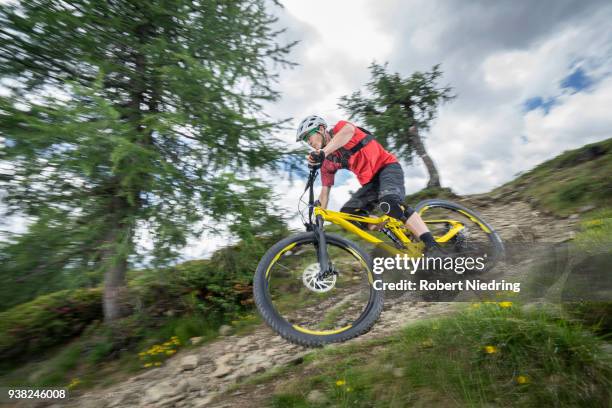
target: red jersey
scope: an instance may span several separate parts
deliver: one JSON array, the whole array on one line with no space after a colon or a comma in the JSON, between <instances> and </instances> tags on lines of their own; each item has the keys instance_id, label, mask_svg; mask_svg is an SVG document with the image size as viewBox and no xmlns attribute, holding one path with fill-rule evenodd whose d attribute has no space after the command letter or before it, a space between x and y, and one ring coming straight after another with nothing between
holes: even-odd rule
<instances>
[{"instance_id":1,"label":"red jersey","mask_svg":"<svg viewBox=\"0 0 612 408\"><path fill-rule=\"evenodd\" d=\"M376 140L372 140L357 152L350 156L348 163L348 169L356 175L361 185L367 185L380 169L389 164L398 162L396 157L384 149ZM335 174L339 169L343 168L341 163L329 160L325 160L321 168L321 180L323 186L331 186L334 184ZM353 147L365 137L366 133L362 131L353 125L355 129L353 137L342 147L349 149ZM332 134L337 134L348 121L340 121L333 127ZM335 156L340 160L341 152L337 150L327 157Z\"/></svg>"}]
</instances>

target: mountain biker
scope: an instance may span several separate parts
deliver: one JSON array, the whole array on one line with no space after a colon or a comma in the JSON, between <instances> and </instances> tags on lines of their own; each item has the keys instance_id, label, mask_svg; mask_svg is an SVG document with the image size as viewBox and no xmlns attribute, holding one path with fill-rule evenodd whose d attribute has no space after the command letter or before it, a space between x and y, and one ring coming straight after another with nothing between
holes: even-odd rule
<instances>
[{"instance_id":1,"label":"mountain biker","mask_svg":"<svg viewBox=\"0 0 612 408\"><path fill-rule=\"evenodd\" d=\"M365 216L378 204L380 209L386 214L404 222L407 228L425 244L428 250L440 249L428 228L416 211L402 203L405 195L403 170L396 157L385 149L365 130L341 119L330 131L325 120L315 114L305 118L298 127L296 141L304 141L314 149L307 157L309 164L321 164L321 175L322 187L319 199L322 208L327 208L330 190L334 183L335 173L340 169L348 169L356 175L362 187L344 204L340 211L342 212Z\"/></svg>"}]
</instances>

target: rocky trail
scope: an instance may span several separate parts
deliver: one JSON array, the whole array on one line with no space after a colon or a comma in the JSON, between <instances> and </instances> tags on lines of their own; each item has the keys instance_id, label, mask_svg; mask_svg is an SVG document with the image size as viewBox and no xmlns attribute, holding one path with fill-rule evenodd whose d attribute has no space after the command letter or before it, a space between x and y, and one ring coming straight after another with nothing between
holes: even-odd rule
<instances>
[{"instance_id":1,"label":"rocky trail","mask_svg":"<svg viewBox=\"0 0 612 408\"><path fill-rule=\"evenodd\" d=\"M246 336L228 335L205 345L180 352L163 366L145 372L120 383L103 389L90 390L82 395L75 395L67 402L53 403L53 407L84 407L88 408L137 407L230 407L235 406L254 407L262 405L270 390L263 385L242 388L239 384L253 375L291 364L299 364L304 355L312 351L287 342L266 326L262 325ZM550 241L551 236L558 243L572 238L578 216L561 219L533 209L528 203L501 198L493 200L485 196L471 196L457 201L479 212L500 234L503 240ZM357 342L386 336L410 322L446 313L452 310L456 304L419 302L401 297L387 301L381 318L369 333L348 343Z\"/></svg>"}]
</instances>

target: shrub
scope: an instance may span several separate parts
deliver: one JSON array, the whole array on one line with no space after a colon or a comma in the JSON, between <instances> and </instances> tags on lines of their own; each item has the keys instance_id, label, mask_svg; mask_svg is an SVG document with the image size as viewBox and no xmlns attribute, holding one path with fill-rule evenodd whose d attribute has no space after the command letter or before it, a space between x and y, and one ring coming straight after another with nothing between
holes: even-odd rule
<instances>
[{"instance_id":1,"label":"shrub","mask_svg":"<svg viewBox=\"0 0 612 408\"><path fill-rule=\"evenodd\" d=\"M102 292L100 288L90 289L65 290L41 296L34 300L14 307L0 314L0 358L20 359L30 353L40 352L51 346L59 344L79 334L91 322L102 317Z\"/></svg>"}]
</instances>

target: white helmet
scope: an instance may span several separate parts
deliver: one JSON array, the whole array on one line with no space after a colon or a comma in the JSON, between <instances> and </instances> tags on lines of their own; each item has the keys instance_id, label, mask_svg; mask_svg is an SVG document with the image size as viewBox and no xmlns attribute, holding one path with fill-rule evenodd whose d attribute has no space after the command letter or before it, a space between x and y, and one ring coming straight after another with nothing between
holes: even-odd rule
<instances>
[{"instance_id":1,"label":"white helmet","mask_svg":"<svg viewBox=\"0 0 612 408\"><path fill-rule=\"evenodd\" d=\"M307 133L316 128L322 125L326 128L327 124L324 119L316 115L311 115L302 120L300 124L297 129L296 141L301 141Z\"/></svg>"}]
</instances>

